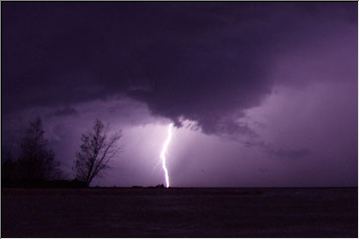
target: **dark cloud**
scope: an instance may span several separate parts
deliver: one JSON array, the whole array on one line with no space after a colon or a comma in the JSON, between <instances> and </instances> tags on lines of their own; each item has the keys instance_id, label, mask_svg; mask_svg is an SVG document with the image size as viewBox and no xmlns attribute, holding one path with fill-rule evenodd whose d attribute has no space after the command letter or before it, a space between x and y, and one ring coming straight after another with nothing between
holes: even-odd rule
<instances>
[{"instance_id":1,"label":"dark cloud","mask_svg":"<svg viewBox=\"0 0 360 240\"><path fill-rule=\"evenodd\" d=\"M256 135L248 126L236 123L243 115L244 110L259 105L272 90L273 80L269 76L272 58L278 54L309 43L318 43L325 37L331 37L335 30L337 24L356 24L356 3L328 3L324 4L286 3L107 3L13 3L2 3L3 13L3 60L6 66L3 70L4 110L8 112L39 106L44 106L61 108L96 99L107 99L112 96L126 95L146 103L153 114L170 118L180 127L182 119L189 119L197 122L204 133L236 133ZM73 114L74 112L64 109L53 114Z\"/></svg>"},{"instance_id":2,"label":"dark cloud","mask_svg":"<svg viewBox=\"0 0 360 240\"><path fill-rule=\"evenodd\" d=\"M47 115L50 117L66 116L70 116L77 115L78 113L78 112L75 108L69 107L66 107L59 109Z\"/></svg>"},{"instance_id":3,"label":"dark cloud","mask_svg":"<svg viewBox=\"0 0 360 240\"><path fill-rule=\"evenodd\" d=\"M310 149L304 148L299 148L284 146L277 146L271 143L260 140L254 139L249 141L249 140L244 141L240 142L245 146L249 148L254 148L262 150L270 156L272 156L278 159L287 159L294 160L303 158L310 155L311 153Z\"/></svg>"}]
</instances>

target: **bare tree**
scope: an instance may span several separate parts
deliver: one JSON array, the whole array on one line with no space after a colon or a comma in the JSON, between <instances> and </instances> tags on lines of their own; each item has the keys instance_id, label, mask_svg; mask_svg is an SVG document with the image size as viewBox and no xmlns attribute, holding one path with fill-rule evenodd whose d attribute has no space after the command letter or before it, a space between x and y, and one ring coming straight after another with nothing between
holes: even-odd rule
<instances>
[{"instance_id":1,"label":"bare tree","mask_svg":"<svg viewBox=\"0 0 360 240\"><path fill-rule=\"evenodd\" d=\"M106 133L104 125L100 120L96 120L96 121L91 132L81 135L81 140L80 151L76 154L75 166L76 176L77 180L84 182L88 187L93 179L98 176L101 176L105 169L109 168L109 163L111 159L115 156L119 149L116 146L117 141L121 138L121 130L110 136Z\"/></svg>"}]
</instances>

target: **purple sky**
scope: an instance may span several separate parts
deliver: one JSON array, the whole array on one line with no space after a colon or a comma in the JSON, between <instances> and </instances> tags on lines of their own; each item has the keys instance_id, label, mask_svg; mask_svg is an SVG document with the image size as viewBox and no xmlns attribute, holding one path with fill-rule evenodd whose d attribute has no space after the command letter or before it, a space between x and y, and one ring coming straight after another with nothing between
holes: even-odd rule
<instances>
[{"instance_id":1,"label":"purple sky","mask_svg":"<svg viewBox=\"0 0 360 240\"><path fill-rule=\"evenodd\" d=\"M173 122L177 125L169 150L168 164L172 186L357 186L357 2L337 3L266 3L262 2L244 3L167 3L121 2L89 3L2 2L2 72L3 146L14 152L26 125L36 116L42 117L50 144L68 177L73 177L72 169L75 152L79 149L80 137L98 118L109 124L109 131L123 130L123 137L119 143L122 151L112 163L112 167L103 178L96 179L94 185L123 186L160 184L164 182L159 156L168 123Z\"/></svg>"}]
</instances>

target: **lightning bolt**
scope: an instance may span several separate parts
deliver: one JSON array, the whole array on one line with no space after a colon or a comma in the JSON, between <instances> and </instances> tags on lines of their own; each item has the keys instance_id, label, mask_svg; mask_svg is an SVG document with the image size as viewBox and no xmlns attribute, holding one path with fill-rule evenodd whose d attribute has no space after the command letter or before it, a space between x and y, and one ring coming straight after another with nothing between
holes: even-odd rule
<instances>
[{"instance_id":1,"label":"lightning bolt","mask_svg":"<svg viewBox=\"0 0 360 240\"><path fill-rule=\"evenodd\" d=\"M169 144L171 140L172 136L172 132L173 124L171 124L173 123L169 124L167 132L167 137L164 143L160 154L160 158L162 162L162 166L164 173L166 185L167 188L171 187L170 186L169 176L167 167L166 162L166 156Z\"/></svg>"}]
</instances>

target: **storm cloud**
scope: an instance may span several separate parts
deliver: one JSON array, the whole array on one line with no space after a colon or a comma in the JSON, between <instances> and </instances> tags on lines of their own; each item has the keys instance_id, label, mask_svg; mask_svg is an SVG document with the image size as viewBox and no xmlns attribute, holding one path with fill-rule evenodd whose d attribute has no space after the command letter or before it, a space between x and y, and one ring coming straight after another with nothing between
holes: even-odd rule
<instances>
[{"instance_id":1,"label":"storm cloud","mask_svg":"<svg viewBox=\"0 0 360 240\"><path fill-rule=\"evenodd\" d=\"M236 122L243 116L243 110L259 105L271 92L274 82L269 73L273 66L272 61L277 56L309 44L315 45L322 41L333 37L340 25L352 25L357 15L352 3L311 4L291 3L234 3L230 4L210 3L203 5L199 3L89 3L85 5L76 3L4 3L3 16L6 22L3 27L3 56L6 66L3 71L4 111L13 111L36 106L51 106L62 107L95 99L106 99L113 96L128 96L146 103L153 114L169 118L180 127L182 118L197 122L205 133L236 132L246 134L254 134L249 128Z\"/></svg>"}]
</instances>

